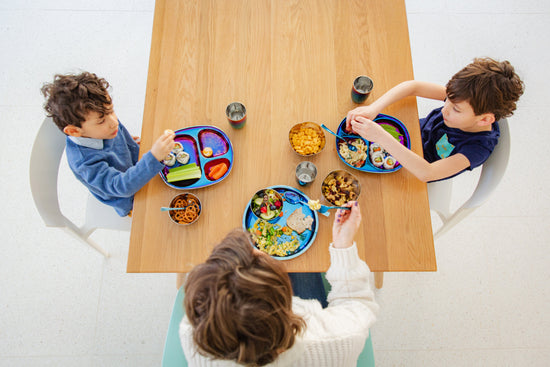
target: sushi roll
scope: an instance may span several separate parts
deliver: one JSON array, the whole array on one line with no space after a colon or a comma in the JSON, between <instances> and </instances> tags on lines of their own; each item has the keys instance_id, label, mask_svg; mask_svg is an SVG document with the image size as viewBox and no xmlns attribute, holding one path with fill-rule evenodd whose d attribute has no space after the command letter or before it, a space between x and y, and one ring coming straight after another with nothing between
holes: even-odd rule
<instances>
[{"instance_id":1,"label":"sushi roll","mask_svg":"<svg viewBox=\"0 0 550 367\"><path fill-rule=\"evenodd\" d=\"M383 165L385 169L391 169L395 167L396 162L394 158L392 156L388 155L384 160Z\"/></svg>"},{"instance_id":2,"label":"sushi roll","mask_svg":"<svg viewBox=\"0 0 550 367\"><path fill-rule=\"evenodd\" d=\"M176 160L183 165L187 164L188 163L190 158L189 154L183 151L181 151L176 154Z\"/></svg>"},{"instance_id":3,"label":"sushi roll","mask_svg":"<svg viewBox=\"0 0 550 367\"><path fill-rule=\"evenodd\" d=\"M163 164L167 166L173 166L176 162L176 157L173 153L169 153L165 158L163 161Z\"/></svg>"},{"instance_id":4,"label":"sushi roll","mask_svg":"<svg viewBox=\"0 0 550 367\"><path fill-rule=\"evenodd\" d=\"M179 142L175 142L173 149L172 147L172 152L176 155L180 152L184 150L183 147L183 145Z\"/></svg>"},{"instance_id":5,"label":"sushi roll","mask_svg":"<svg viewBox=\"0 0 550 367\"><path fill-rule=\"evenodd\" d=\"M371 156L372 155L378 153L383 153L383 149L379 144L375 143L371 143L369 148Z\"/></svg>"},{"instance_id":6,"label":"sushi roll","mask_svg":"<svg viewBox=\"0 0 550 367\"><path fill-rule=\"evenodd\" d=\"M381 153L375 153L371 155L371 161L374 166L379 168L383 166L384 164L384 155Z\"/></svg>"}]
</instances>

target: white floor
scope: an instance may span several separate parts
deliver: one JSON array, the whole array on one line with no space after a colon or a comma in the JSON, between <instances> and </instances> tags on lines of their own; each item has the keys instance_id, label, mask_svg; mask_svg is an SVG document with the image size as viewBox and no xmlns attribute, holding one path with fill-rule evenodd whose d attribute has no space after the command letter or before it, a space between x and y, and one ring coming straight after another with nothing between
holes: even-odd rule
<instances>
[{"instance_id":1,"label":"white floor","mask_svg":"<svg viewBox=\"0 0 550 367\"><path fill-rule=\"evenodd\" d=\"M131 131L139 133L143 108L154 5L153 0L97 1L0 1L0 123L2 127L0 169L4 176L0 184L2 208L0 227L0 366L158 366L175 291L174 274L126 274L129 234L103 231L93 236L113 254L107 261L60 230L45 227L34 207L28 185L28 163L32 141L43 116L40 86L58 72L94 71L110 81L117 112ZM464 1L409 0L407 6L415 78L444 84L448 78L478 55L510 60L526 83L526 91L511 122L513 149L506 178L487 204L435 243L439 270L435 273L387 273L383 289L376 292L381 309L373 334L377 366L550 366L550 286L550 198L548 187L550 171L544 159L550 131L547 84L550 79L550 50L548 46L550 5L547 0ZM63 164L61 174L63 202L77 201L86 194ZM81 216L79 209L63 204L68 216ZM419 100L420 115L425 115L433 105Z\"/></svg>"}]
</instances>

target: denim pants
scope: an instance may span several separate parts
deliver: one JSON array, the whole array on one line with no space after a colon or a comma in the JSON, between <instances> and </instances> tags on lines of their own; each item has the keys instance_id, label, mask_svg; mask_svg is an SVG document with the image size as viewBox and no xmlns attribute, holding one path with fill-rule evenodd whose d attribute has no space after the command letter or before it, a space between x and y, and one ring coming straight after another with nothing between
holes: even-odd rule
<instances>
[{"instance_id":1,"label":"denim pants","mask_svg":"<svg viewBox=\"0 0 550 367\"><path fill-rule=\"evenodd\" d=\"M324 309L328 306L326 293L321 273L288 273L293 289L294 295L304 299L315 299L319 301Z\"/></svg>"}]
</instances>

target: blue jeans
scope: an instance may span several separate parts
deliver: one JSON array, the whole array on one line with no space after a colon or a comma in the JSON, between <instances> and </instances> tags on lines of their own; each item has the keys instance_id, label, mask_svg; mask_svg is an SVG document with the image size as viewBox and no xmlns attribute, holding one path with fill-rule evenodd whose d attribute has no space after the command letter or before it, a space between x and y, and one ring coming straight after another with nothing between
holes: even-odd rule
<instances>
[{"instance_id":1,"label":"blue jeans","mask_svg":"<svg viewBox=\"0 0 550 367\"><path fill-rule=\"evenodd\" d=\"M293 289L294 295L304 299L315 299L319 301L324 309L328 306L326 293L321 273L288 273Z\"/></svg>"}]
</instances>

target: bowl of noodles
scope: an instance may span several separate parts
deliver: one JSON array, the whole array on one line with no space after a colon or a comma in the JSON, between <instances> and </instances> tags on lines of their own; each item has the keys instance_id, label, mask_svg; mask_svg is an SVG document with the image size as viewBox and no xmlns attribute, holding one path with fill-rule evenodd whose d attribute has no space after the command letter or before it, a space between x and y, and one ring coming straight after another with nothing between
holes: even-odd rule
<instances>
[{"instance_id":1,"label":"bowl of noodles","mask_svg":"<svg viewBox=\"0 0 550 367\"><path fill-rule=\"evenodd\" d=\"M321 186L322 193L325 199L333 205L340 206L350 201L356 201L361 193L361 187L358 179L352 174L344 170L337 170L329 173L324 180Z\"/></svg>"},{"instance_id":2,"label":"bowl of noodles","mask_svg":"<svg viewBox=\"0 0 550 367\"><path fill-rule=\"evenodd\" d=\"M190 193L182 193L174 197L170 203L169 208L185 208L178 210L169 210L168 213L173 222L180 225L189 225L197 221L201 213L202 209L201 203L197 196Z\"/></svg>"},{"instance_id":3,"label":"bowl of noodles","mask_svg":"<svg viewBox=\"0 0 550 367\"><path fill-rule=\"evenodd\" d=\"M358 168L363 167L368 158L368 153L369 143L360 137L354 137L350 136L345 138L345 141L339 139L337 145L339 156L348 164L353 167ZM355 150L351 150L350 147L355 147Z\"/></svg>"}]
</instances>

